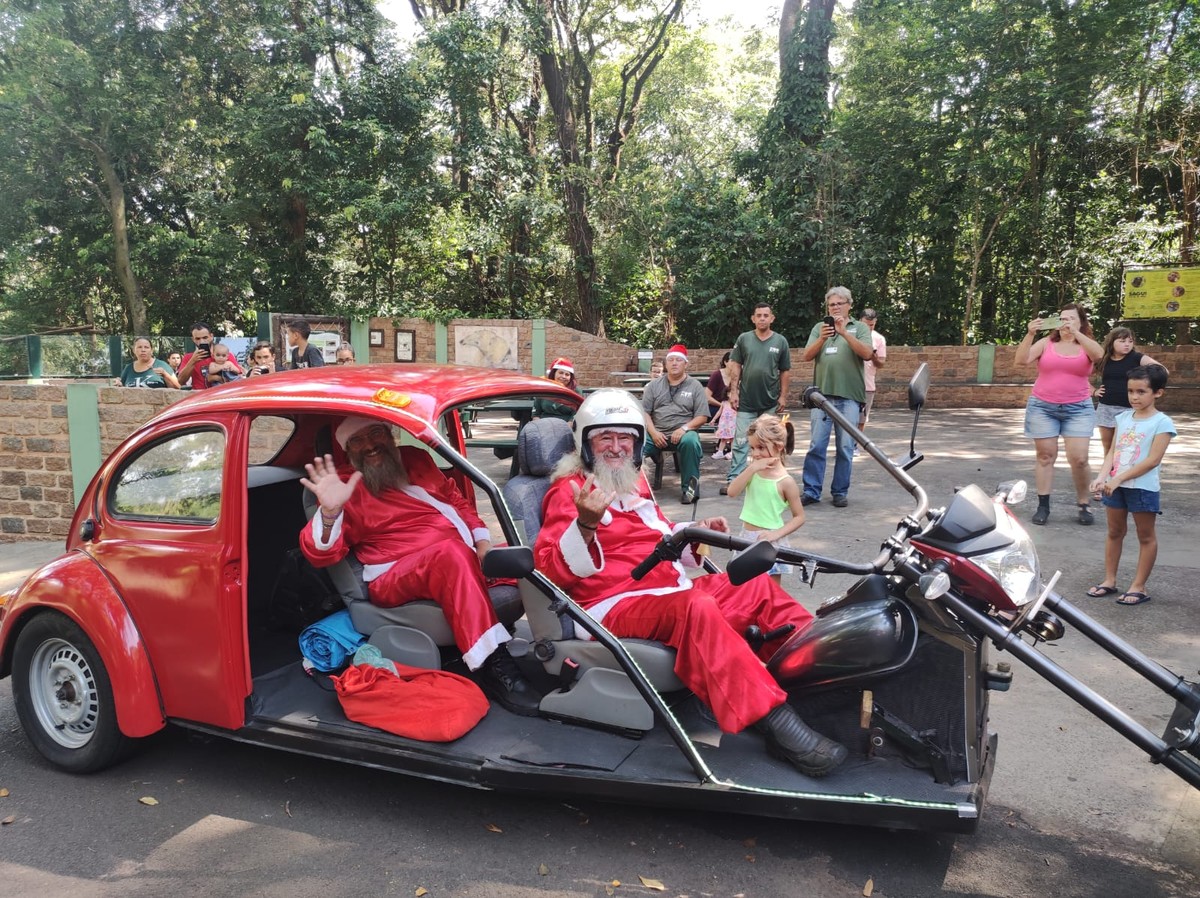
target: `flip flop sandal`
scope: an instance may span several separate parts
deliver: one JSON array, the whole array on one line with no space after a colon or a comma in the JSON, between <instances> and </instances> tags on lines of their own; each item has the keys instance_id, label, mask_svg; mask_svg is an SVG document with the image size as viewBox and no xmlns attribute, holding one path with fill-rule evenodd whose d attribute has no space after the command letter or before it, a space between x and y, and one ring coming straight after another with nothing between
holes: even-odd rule
<instances>
[{"instance_id":1,"label":"flip flop sandal","mask_svg":"<svg viewBox=\"0 0 1200 898\"><path fill-rule=\"evenodd\" d=\"M1092 587L1087 590L1086 594L1091 597L1105 597L1119 593L1118 587L1100 584Z\"/></svg>"},{"instance_id":2,"label":"flip flop sandal","mask_svg":"<svg viewBox=\"0 0 1200 898\"><path fill-rule=\"evenodd\" d=\"M1124 606L1130 606L1139 605L1151 601L1151 597L1147 594L1139 592L1125 592L1114 603ZM1133 601L1122 601L1127 598L1133 598Z\"/></svg>"},{"instance_id":3,"label":"flip flop sandal","mask_svg":"<svg viewBox=\"0 0 1200 898\"><path fill-rule=\"evenodd\" d=\"M1088 505L1082 503L1078 505L1079 510L1078 515L1078 522L1083 525L1094 525L1094 517Z\"/></svg>"}]
</instances>

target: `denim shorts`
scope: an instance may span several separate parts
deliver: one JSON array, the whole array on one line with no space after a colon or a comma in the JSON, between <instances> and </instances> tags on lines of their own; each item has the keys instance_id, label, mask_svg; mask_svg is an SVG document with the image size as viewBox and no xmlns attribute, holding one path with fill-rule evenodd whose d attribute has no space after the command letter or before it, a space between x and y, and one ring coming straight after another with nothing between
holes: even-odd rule
<instances>
[{"instance_id":1,"label":"denim shorts","mask_svg":"<svg viewBox=\"0 0 1200 898\"><path fill-rule=\"evenodd\" d=\"M1028 400L1024 424L1024 436L1033 439L1051 438L1060 436L1090 438L1095 427L1096 413L1091 401L1086 399L1079 402L1063 404L1049 403L1032 396Z\"/></svg>"},{"instance_id":2,"label":"denim shorts","mask_svg":"<svg viewBox=\"0 0 1200 898\"><path fill-rule=\"evenodd\" d=\"M1103 495L1102 504L1107 508L1122 509L1135 513L1148 513L1161 514L1160 503L1160 492L1135 488L1118 487L1109 495Z\"/></svg>"},{"instance_id":3,"label":"denim shorts","mask_svg":"<svg viewBox=\"0 0 1200 898\"><path fill-rule=\"evenodd\" d=\"M1129 407L1125 407L1114 405L1110 405L1103 403L1099 403L1096 408L1097 420L1097 426L1110 429L1115 429L1116 425L1116 416L1125 411L1129 411Z\"/></svg>"}]
</instances>

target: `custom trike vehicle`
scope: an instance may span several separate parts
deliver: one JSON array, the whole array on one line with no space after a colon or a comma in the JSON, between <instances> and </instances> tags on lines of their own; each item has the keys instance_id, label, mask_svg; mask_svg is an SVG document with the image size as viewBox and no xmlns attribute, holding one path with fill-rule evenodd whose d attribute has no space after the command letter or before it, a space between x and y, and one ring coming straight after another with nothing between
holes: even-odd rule
<instances>
[{"instance_id":1,"label":"custom trike vehicle","mask_svg":"<svg viewBox=\"0 0 1200 898\"><path fill-rule=\"evenodd\" d=\"M468 786L880 826L971 832L984 806L998 741L987 725L989 692L1010 686L1008 665L988 663L989 644L1024 662L1192 785L1199 787L1200 689L1140 654L1045 587L1032 542L998 496L968 486L937 510L907 472L920 458L913 443L908 458L894 462L833 408L827 410L915 501L872 561L845 561L790 548L778 552L808 579L825 571L859 576L849 590L824 604L807 630L791 634L768 665L808 724L848 746L850 758L826 779L811 779L766 754L760 733L723 734L673 674L674 651L659 643L614 638L533 565L531 549L552 465L574 442L568 423L554 419L527 420L535 397L578 405L576 394L546 379L484 369L390 365L288 372L219 387L178 402L141 427L101 465L79 504L64 553L0 601L0 676L11 675L17 711L28 738L45 757L68 772L94 771L118 761L135 742L170 723L255 744L364 764ZM518 716L495 704L466 735L448 742L423 742L349 720L333 691L303 664L297 635L333 607L348 607L354 627L387 657L415 667L462 669L440 607L422 600L384 611L365 601L361 569L349 558L318 576L298 561L298 535L314 510L300 479L314 455L342 452L331 435L346 416L365 416L389 425L400 443L425 449L505 543L484 558L499 619L512 630L523 670L545 694L537 717ZM1177 704L1163 736L1151 733L1035 650L1038 641L1061 638L1068 623L1162 688ZM751 549L731 564L731 576L746 579L769 567L775 549L688 525L663 541L644 566L674 562L682 545L697 541L728 549ZM473 462L481 451L516 452L514 470L501 488ZM509 416L514 434L483 435L488 410ZM919 412L929 378L922 370L910 386L910 405ZM811 390L806 401L824 409L825 399ZM751 642L780 635L747 632Z\"/></svg>"}]
</instances>

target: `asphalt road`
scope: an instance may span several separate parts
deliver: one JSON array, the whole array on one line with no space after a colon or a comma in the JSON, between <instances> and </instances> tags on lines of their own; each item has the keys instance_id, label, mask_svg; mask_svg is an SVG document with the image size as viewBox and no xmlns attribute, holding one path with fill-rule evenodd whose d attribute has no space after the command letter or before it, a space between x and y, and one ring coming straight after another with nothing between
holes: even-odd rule
<instances>
[{"instance_id":1,"label":"asphalt road","mask_svg":"<svg viewBox=\"0 0 1200 898\"><path fill-rule=\"evenodd\" d=\"M50 769L23 738L13 710L10 680L0 681L0 791L0 872L3 896L286 895L293 898L375 895L491 897L666 894L672 896L851 896L939 896L1192 896L1200 894L1200 792L1185 785L1028 670L1016 665L1014 689L992 699L992 725L1000 734L999 760L984 818L974 836L950 836L795 823L480 792L168 730L148 740L131 760L102 774L75 778ZM1051 524L1032 530L1046 568L1064 570L1060 588L1108 626L1173 669L1194 678L1200 658L1200 603L1196 599L1200 505L1200 416L1179 416L1180 435L1167 456L1159 563L1150 582L1155 601L1135 609L1081 597L1102 569L1103 527L1083 528L1067 518L1067 475L1060 470ZM1032 452L1020 435L1019 411L926 411L918 444L928 459L913 472L941 505L955 485L1032 475ZM860 458L848 510L813 505L801 534L817 552L869 558L908 502L898 488ZM1044 650L1156 732L1166 723L1172 705L1078 635ZM907 450L909 419L897 411L879 413L870 433L893 456ZM736 503L715 496L722 463L706 460L699 516L736 513ZM32 555L51 555L54 547L0 547L0 569L18 577ZM794 593L810 608L842 586L830 576L811 589L792 584ZM661 501L672 509L676 490L669 474Z\"/></svg>"}]
</instances>

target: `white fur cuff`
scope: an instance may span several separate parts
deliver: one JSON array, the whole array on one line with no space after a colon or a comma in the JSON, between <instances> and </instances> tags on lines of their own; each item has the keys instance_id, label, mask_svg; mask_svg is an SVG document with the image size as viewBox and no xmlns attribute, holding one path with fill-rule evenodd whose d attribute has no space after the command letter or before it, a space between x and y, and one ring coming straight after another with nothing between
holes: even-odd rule
<instances>
[{"instance_id":1,"label":"white fur cuff","mask_svg":"<svg viewBox=\"0 0 1200 898\"><path fill-rule=\"evenodd\" d=\"M577 577L584 578L591 576L603 570L604 564L603 551L600 545L599 532L597 532L594 544L599 554L600 559L598 564L593 561L590 548L584 540L576 524L572 523L566 528L559 541L559 549L570 571Z\"/></svg>"}]
</instances>

